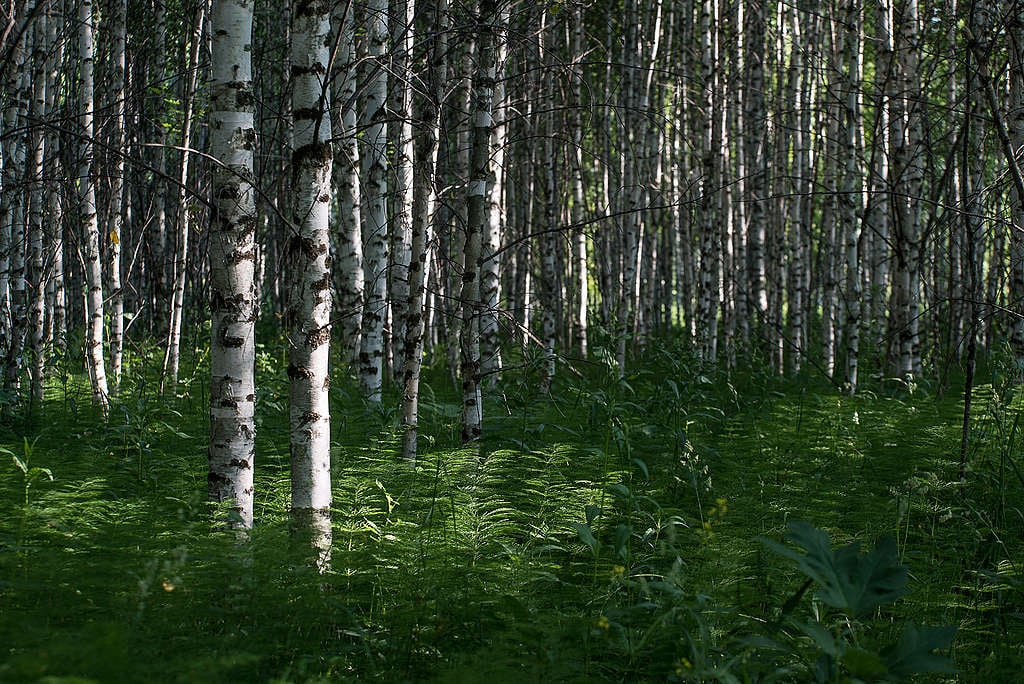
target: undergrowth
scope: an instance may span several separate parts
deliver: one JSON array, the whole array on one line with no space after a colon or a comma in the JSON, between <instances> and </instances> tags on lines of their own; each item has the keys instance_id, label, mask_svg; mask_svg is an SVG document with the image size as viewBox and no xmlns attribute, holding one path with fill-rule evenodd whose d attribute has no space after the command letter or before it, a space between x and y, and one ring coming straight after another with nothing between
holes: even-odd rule
<instances>
[{"instance_id":1,"label":"undergrowth","mask_svg":"<svg viewBox=\"0 0 1024 684\"><path fill-rule=\"evenodd\" d=\"M935 681L1013 681L1022 668L1024 530L1019 391L1001 377L977 390L978 414L966 481L959 482L959 402L886 380L850 398L808 378L791 384L751 369L729 375L703 366L678 347L653 348L626 378L599 352L592 363L561 369L550 393L540 391L539 369L526 358L488 393L486 434L478 450L459 446L459 403L443 369L428 370L423 388L421 457L414 466L401 462L395 395L380 408L364 405L350 379L338 376L333 393L334 546L327 572L319 572L288 531L287 392L277 348L260 348L256 526L245 540L218 528L219 513L205 500L206 410L203 359L199 356L174 396L156 396L158 352L138 355L106 421L91 407L84 377L66 372L49 390L46 404L7 418L0 442L0 681L190 682L445 681L900 681L916 674Z\"/></svg>"}]
</instances>

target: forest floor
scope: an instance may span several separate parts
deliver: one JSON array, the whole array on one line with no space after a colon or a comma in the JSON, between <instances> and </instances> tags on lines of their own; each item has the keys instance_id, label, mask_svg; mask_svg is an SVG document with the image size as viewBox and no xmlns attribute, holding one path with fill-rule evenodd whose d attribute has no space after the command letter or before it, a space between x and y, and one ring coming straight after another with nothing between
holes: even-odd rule
<instances>
[{"instance_id":1,"label":"forest floor","mask_svg":"<svg viewBox=\"0 0 1024 684\"><path fill-rule=\"evenodd\" d=\"M202 364L172 398L161 398L144 362L126 382L106 421L91 406L81 377L65 376L30 415L10 415L0 430L0 677L5 682L633 681L895 681L923 672L927 681L1016 681L1024 667L1024 463L1019 421L1024 404L1008 385L978 386L965 483L960 482L961 399L882 379L852 398L812 379L786 383L754 371L727 377L703 372L683 355L667 349L655 352L623 380L607 362L562 373L550 394L540 392L534 367L508 371L487 402L486 436L479 450L459 447L459 405L442 370L428 373L423 395L421 456L414 466L399 461L398 412L364 405L351 385L340 379L334 391L334 543L329 570L320 573L288 530L287 388L274 353L260 354L256 526L246 540L217 527L224 514L206 502L206 399Z\"/></svg>"}]
</instances>

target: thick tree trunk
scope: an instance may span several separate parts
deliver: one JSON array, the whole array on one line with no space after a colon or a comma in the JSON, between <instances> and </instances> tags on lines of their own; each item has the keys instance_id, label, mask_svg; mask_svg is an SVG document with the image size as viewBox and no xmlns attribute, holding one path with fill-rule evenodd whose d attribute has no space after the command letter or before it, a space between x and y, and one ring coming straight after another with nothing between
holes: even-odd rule
<instances>
[{"instance_id":1,"label":"thick tree trunk","mask_svg":"<svg viewBox=\"0 0 1024 684\"><path fill-rule=\"evenodd\" d=\"M255 139L251 49L253 7L250 0L213 0L211 24L213 38L210 115L210 153L216 163L212 176L212 205L210 234L211 350L209 496L213 501L228 502L237 515L232 517L234 526L250 528L253 521L253 479L255 452L255 366L255 321L258 309L255 278L255 240L256 218L253 167Z\"/></svg>"}]
</instances>

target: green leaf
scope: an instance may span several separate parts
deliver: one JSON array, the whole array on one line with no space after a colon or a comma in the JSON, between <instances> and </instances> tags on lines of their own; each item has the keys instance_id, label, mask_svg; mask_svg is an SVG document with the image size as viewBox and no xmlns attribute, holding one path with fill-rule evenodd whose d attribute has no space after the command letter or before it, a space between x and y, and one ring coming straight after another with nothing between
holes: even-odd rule
<instances>
[{"instance_id":1,"label":"green leaf","mask_svg":"<svg viewBox=\"0 0 1024 684\"><path fill-rule=\"evenodd\" d=\"M631 459L634 464L640 469L644 476L645 480L650 480L650 475L648 467L646 463L640 458L635 457Z\"/></svg>"},{"instance_id":2,"label":"green leaf","mask_svg":"<svg viewBox=\"0 0 1024 684\"><path fill-rule=\"evenodd\" d=\"M886 673L888 668L880 656L873 652L858 648L848 648L841 657L841 662L853 677L870 679Z\"/></svg>"},{"instance_id":3,"label":"green leaf","mask_svg":"<svg viewBox=\"0 0 1024 684\"><path fill-rule=\"evenodd\" d=\"M28 472L28 468L24 461L23 461L15 455L11 454L13 460L16 466L27 476Z\"/></svg>"},{"instance_id":4,"label":"green leaf","mask_svg":"<svg viewBox=\"0 0 1024 684\"><path fill-rule=\"evenodd\" d=\"M819 623L815 622L801 622L796 624L796 627L813 640L822 652L834 658L838 658L843 655L844 645L836 639L829 630Z\"/></svg>"},{"instance_id":5,"label":"green leaf","mask_svg":"<svg viewBox=\"0 0 1024 684\"><path fill-rule=\"evenodd\" d=\"M49 468L33 467L28 471L27 476L28 480L32 480L41 475L45 475L52 482L54 478L52 472Z\"/></svg>"},{"instance_id":6,"label":"green leaf","mask_svg":"<svg viewBox=\"0 0 1024 684\"><path fill-rule=\"evenodd\" d=\"M828 605L856 618L863 617L882 605L891 603L906 593L907 569L900 563L895 541L890 537L882 538L873 550L865 554L860 552L860 542L855 542L833 551L827 534L803 520L789 523L785 537L803 549L804 554L771 540L763 540L766 545L777 553L795 561L800 570L819 585L818 598Z\"/></svg>"},{"instance_id":7,"label":"green leaf","mask_svg":"<svg viewBox=\"0 0 1024 684\"><path fill-rule=\"evenodd\" d=\"M919 626L908 622L898 642L884 650L883 655L891 673L902 676L929 673L955 673L956 670L948 656L932 653L936 650L949 648L958 627L950 625L938 627Z\"/></svg>"},{"instance_id":8,"label":"green leaf","mask_svg":"<svg viewBox=\"0 0 1024 684\"><path fill-rule=\"evenodd\" d=\"M579 539L590 548L592 552L596 555L598 550L598 542L593 534L589 525L584 523L575 523L570 523L570 525L576 532Z\"/></svg>"},{"instance_id":9,"label":"green leaf","mask_svg":"<svg viewBox=\"0 0 1024 684\"><path fill-rule=\"evenodd\" d=\"M632 526L625 524L621 524L616 527L615 536L615 545L616 551L620 558L625 561L629 559L629 541L633 531Z\"/></svg>"}]
</instances>

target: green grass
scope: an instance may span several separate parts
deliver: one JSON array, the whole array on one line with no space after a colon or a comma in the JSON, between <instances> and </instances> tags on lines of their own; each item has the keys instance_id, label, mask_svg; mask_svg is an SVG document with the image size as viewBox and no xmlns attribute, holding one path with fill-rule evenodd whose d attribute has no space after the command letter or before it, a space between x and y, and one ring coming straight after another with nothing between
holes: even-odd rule
<instances>
[{"instance_id":1,"label":"green grass","mask_svg":"<svg viewBox=\"0 0 1024 684\"><path fill-rule=\"evenodd\" d=\"M528 369L508 372L486 405L486 436L479 452L458 446L458 403L440 369L428 374L422 414L423 453L414 467L400 462L396 412L368 409L343 377L334 391L334 543L329 572L316 573L306 548L289 537L286 391L273 350L260 354L256 526L246 541L216 528L221 514L205 501L205 402L202 365L175 399L155 397L150 367L140 360L106 422L90 407L84 380L74 375L51 388L46 405L10 418L0 434L0 445L38 469L25 503L24 475L8 453L0 457L0 681L192 682L435 681L805 681L822 649L798 625L814 621L865 652L896 641L906 622L959 627L949 650L959 673L927 675L937 680L1012 681L1023 667L1024 485L1017 420L1022 405L1011 387L981 387L967 484L958 483L960 401L890 387L848 398L809 381L789 384L751 372L727 377L702 368L676 349L655 350L624 380L600 363L561 376L548 396ZM782 540L787 524L800 519L828 532L835 546L890 535L908 573L907 595L862 619L845 622L811 590L798 593L805 576L761 539Z\"/></svg>"}]
</instances>

